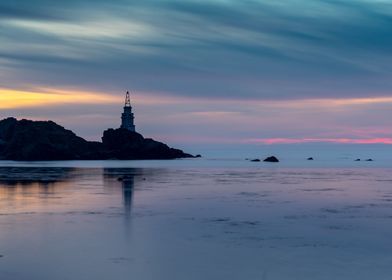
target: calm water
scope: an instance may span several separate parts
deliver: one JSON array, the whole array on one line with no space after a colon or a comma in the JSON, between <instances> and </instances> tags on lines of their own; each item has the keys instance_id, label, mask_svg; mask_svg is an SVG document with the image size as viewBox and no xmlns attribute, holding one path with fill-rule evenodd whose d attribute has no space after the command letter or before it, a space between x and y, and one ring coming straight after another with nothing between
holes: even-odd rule
<instances>
[{"instance_id":1,"label":"calm water","mask_svg":"<svg viewBox=\"0 0 392 280\"><path fill-rule=\"evenodd\" d=\"M283 164L272 165L217 161L196 163L192 161L168 161L164 162L91 162L18 163L2 162L0 169L0 280L61 279L171 279L312 279L392 279L392 168L363 163L357 166L325 168L321 165L296 167ZM117 179L125 176L122 182Z\"/></svg>"}]
</instances>

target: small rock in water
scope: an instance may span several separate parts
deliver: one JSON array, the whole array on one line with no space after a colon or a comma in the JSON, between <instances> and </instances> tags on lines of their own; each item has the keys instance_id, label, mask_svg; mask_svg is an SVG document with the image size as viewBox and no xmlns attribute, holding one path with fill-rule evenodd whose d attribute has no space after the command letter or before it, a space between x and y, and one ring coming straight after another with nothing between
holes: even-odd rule
<instances>
[{"instance_id":1,"label":"small rock in water","mask_svg":"<svg viewBox=\"0 0 392 280\"><path fill-rule=\"evenodd\" d=\"M196 158L200 158L203 157L199 154L198 154L194 157Z\"/></svg>"},{"instance_id":2,"label":"small rock in water","mask_svg":"<svg viewBox=\"0 0 392 280\"><path fill-rule=\"evenodd\" d=\"M361 161L361 159L357 159L354 161Z\"/></svg>"},{"instance_id":3,"label":"small rock in water","mask_svg":"<svg viewBox=\"0 0 392 280\"><path fill-rule=\"evenodd\" d=\"M252 159L251 162L260 162L262 160L258 159Z\"/></svg>"},{"instance_id":4,"label":"small rock in water","mask_svg":"<svg viewBox=\"0 0 392 280\"><path fill-rule=\"evenodd\" d=\"M264 162L279 162L279 161L275 156L272 156L268 157L265 159L264 158Z\"/></svg>"},{"instance_id":5,"label":"small rock in water","mask_svg":"<svg viewBox=\"0 0 392 280\"><path fill-rule=\"evenodd\" d=\"M314 160L313 157L309 157L309 158L306 159L310 161Z\"/></svg>"},{"instance_id":6,"label":"small rock in water","mask_svg":"<svg viewBox=\"0 0 392 280\"><path fill-rule=\"evenodd\" d=\"M371 162L369 161L373 161L373 159L367 159L366 161Z\"/></svg>"},{"instance_id":7,"label":"small rock in water","mask_svg":"<svg viewBox=\"0 0 392 280\"><path fill-rule=\"evenodd\" d=\"M0 253L0 258L3 258L4 256L5 255L1 255Z\"/></svg>"}]
</instances>

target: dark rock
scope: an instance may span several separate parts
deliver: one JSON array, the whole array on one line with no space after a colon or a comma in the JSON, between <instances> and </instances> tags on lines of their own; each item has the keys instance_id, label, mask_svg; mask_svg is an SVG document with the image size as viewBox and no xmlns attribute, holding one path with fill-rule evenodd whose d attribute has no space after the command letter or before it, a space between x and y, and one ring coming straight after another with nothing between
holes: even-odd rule
<instances>
[{"instance_id":1,"label":"dark rock","mask_svg":"<svg viewBox=\"0 0 392 280\"><path fill-rule=\"evenodd\" d=\"M191 154L187 154L180 150L171 148L164 144L150 139L146 139L138 133L129 131L125 129L110 129L104 132L103 143L86 141L82 138L51 121L39 121L21 120L19 121L14 118L10 118L0 121L0 159L7 160L31 161L46 160L88 160L125 159L173 159L178 158L193 157Z\"/></svg>"},{"instance_id":2,"label":"dark rock","mask_svg":"<svg viewBox=\"0 0 392 280\"><path fill-rule=\"evenodd\" d=\"M198 154L194 157L196 158L200 158L203 157L199 154Z\"/></svg>"},{"instance_id":3,"label":"dark rock","mask_svg":"<svg viewBox=\"0 0 392 280\"><path fill-rule=\"evenodd\" d=\"M249 161L253 162L260 162L262 160L258 159L253 159Z\"/></svg>"},{"instance_id":4,"label":"dark rock","mask_svg":"<svg viewBox=\"0 0 392 280\"><path fill-rule=\"evenodd\" d=\"M306 159L309 161L313 161L314 160L313 157L310 157Z\"/></svg>"},{"instance_id":5,"label":"dark rock","mask_svg":"<svg viewBox=\"0 0 392 280\"><path fill-rule=\"evenodd\" d=\"M64 128L51 121L38 121L22 120L18 121L12 117L4 120L0 121L0 137L1 141L0 154L0 159L13 160L24 160L28 161L35 160L67 160L90 159L96 159L102 144L87 141L77 136L71 131Z\"/></svg>"},{"instance_id":6,"label":"dark rock","mask_svg":"<svg viewBox=\"0 0 392 280\"><path fill-rule=\"evenodd\" d=\"M272 156L268 157L265 159L264 158L264 162L279 162L279 161L275 156Z\"/></svg>"},{"instance_id":7,"label":"dark rock","mask_svg":"<svg viewBox=\"0 0 392 280\"><path fill-rule=\"evenodd\" d=\"M361 161L361 159L357 159L354 161Z\"/></svg>"},{"instance_id":8,"label":"dark rock","mask_svg":"<svg viewBox=\"0 0 392 280\"><path fill-rule=\"evenodd\" d=\"M109 129L104 132L102 139L104 151L107 158L116 158L121 160L144 159L164 159L187 158L193 157L192 155L185 153L181 150L170 148L165 144L148 138L144 138L141 134L127 130L127 129L120 128L118 129Z\"/></svg>"},{"instance_id":9,"label":"dark rock","mask_svg":"<svg viewBox=\"0 0 392 280\"><path fill-rule=\"evenodd\" d=\"M373 159L368 159L365 161L369 162L373 161Z\"/></svg>"}]
</instances>

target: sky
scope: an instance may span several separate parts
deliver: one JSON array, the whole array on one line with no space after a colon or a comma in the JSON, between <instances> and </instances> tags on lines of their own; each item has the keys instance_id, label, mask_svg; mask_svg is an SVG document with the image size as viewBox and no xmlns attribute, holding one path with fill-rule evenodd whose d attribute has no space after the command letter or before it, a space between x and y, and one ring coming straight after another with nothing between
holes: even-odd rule
<instances>
[{"instance_id":1,"label":"sky","mask_svg":"<svg viewBox=\"0 0 392 280\"><path fill-rule=\"evenodd\" d=\"M10 116L40 120L53 120L89 140L99 140L104 129L119 126L125 91L130 89L137 130L145 136L193 150L213 149L213 147L244 147L310 144L314 143L356 145L392 144L392 55L392 0L284 0L278 1L188 0L119 0L115 1L91 0L52 1L48 0L1 0L0 5L0 119Z\"/></svg>"}]
</instances>

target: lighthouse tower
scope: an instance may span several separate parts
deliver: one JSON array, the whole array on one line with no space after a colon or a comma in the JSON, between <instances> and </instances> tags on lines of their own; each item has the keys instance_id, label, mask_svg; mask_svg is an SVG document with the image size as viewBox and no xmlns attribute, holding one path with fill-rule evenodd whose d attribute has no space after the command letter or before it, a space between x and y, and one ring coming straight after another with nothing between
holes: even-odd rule
<instances>
[{"instance_id":1,"label":"lighthouse tower","mask_svg":"<svg viewBox=\"0 0 392 280\"><path fill-rule=\"evenodd\" d=\"M122 120L121 124L121 128L122 128L135 132L134 117L134 115L132 111L132 107L130 101L130 95L128 91L127 90L126 95L125 102L124 111L121 118Z\"/></svg>"}]
</instances>

